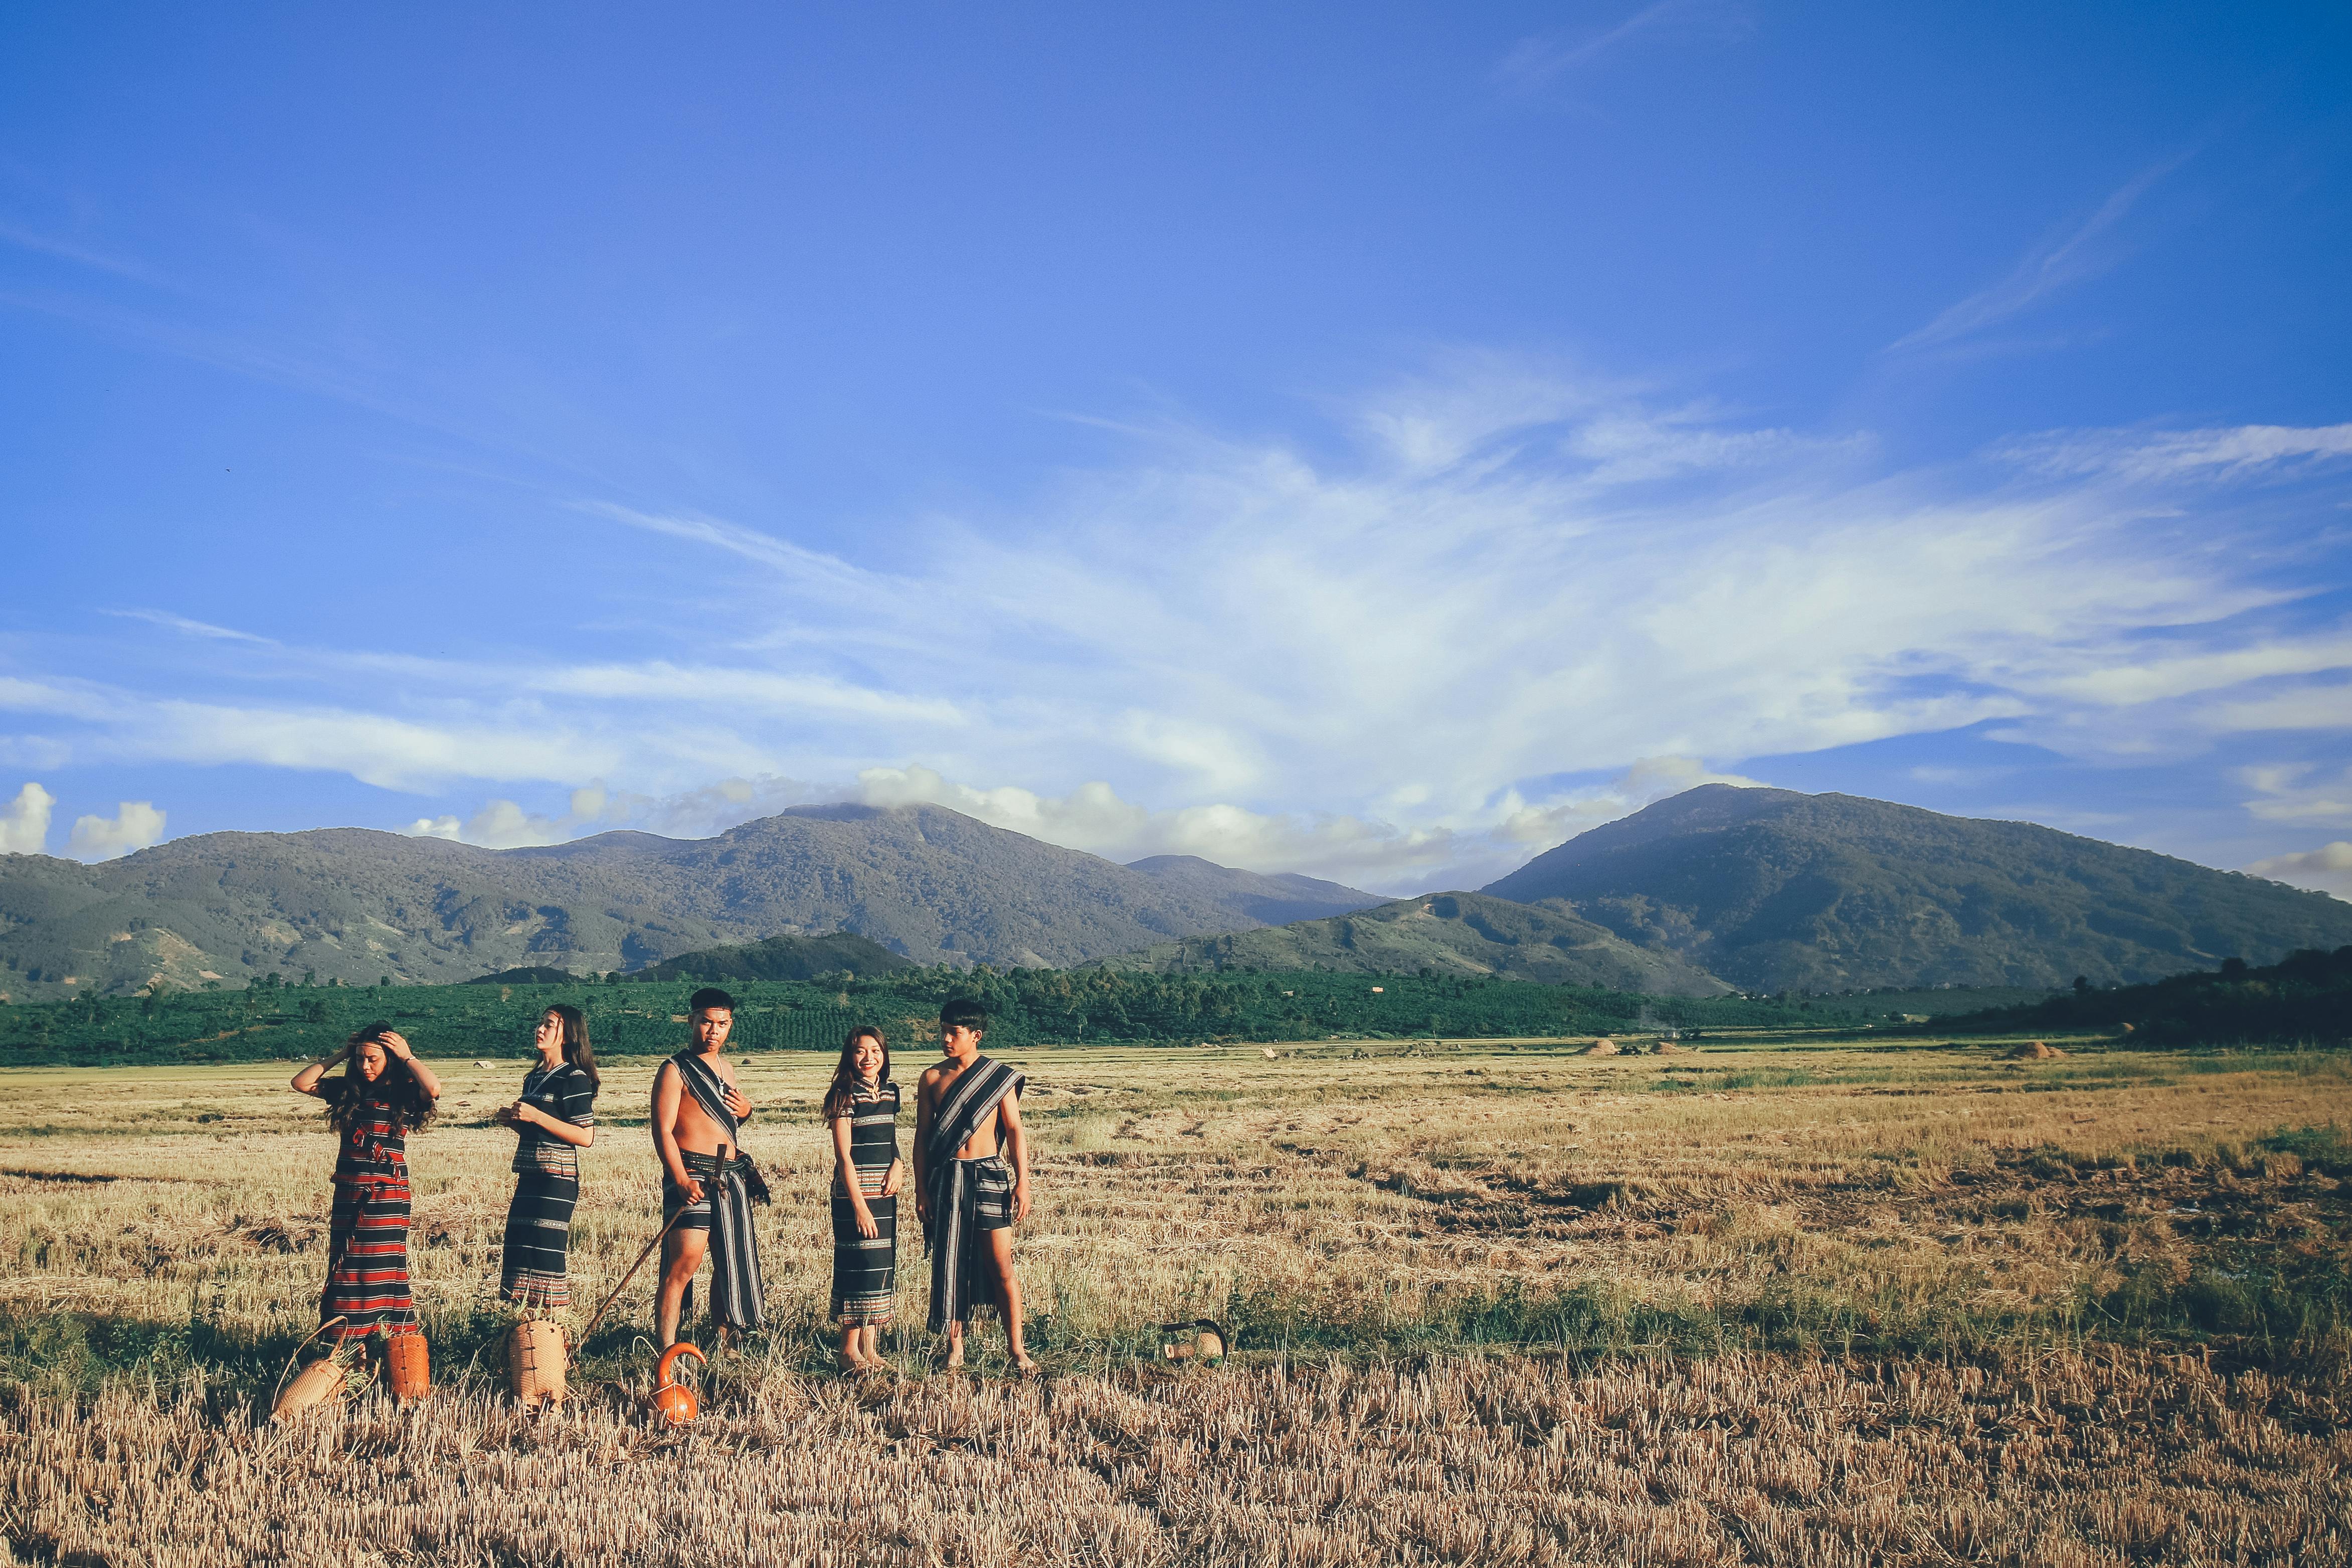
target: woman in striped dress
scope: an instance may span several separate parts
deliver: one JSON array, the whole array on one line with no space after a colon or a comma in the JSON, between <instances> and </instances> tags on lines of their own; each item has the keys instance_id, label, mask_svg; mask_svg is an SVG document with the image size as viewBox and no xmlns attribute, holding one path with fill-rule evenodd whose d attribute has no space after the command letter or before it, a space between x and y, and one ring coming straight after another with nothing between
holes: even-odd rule
<instances>
[{"instance_id":1,"label":"woman in striped dress","mask_svg":"<svg viewBox=\"0 0 2352 1568\"><path fill-rule=\"evenodd\" d=\"M578 1151L593 1143L593 1103L600 1084L584 1014L576 1007L555 1004L543 1012L534 1039L540 1064L527 1073L519 1100L497 1112L496 1120L520 1133L519 1144L510 1167L519 1178L505 1225L500 1299L528 1309L562 1310L570 1306L567 1270L569 1228L579 1191Z\"/></svg>"},{"instance_id":2,"label":"woman in striped dress","mask_svg":"<svg viewBox=\"0 0 2352 1568\"><path fill-rule=\"evenodd\" d=\"M889 1053L880 1030L862 1026L849 1033L824 1105L838 1163L830 1197L835 1258L831 1310L842 1331L840 1363L845 1372L880 1367L879 1332L894 1319L897 1197L906 1174L897 1150L896 1125L900 1107L899 1090L889 1079Z\"/></svg>"},{"instance_id":3,"label":"woman in striped dress","mask_svg":"<svg viewBox=\"0 0 2352 1568\"><path fill-rule=\"evenodd\" d=\"M406 1267L411 1190L404 1155L404 1136L429 1124L440 1090L437 1080L389 1023L378 1022L358 1031L332 1056L304 1067L291 1082L293 1090L325 1100L327 1119L339 1139L325 1285L320 1301L320 1322L342 1317L336 1337L350 1340L381 1330L387 1335L419 1332ZM344 1072L331 1083L321 1084L328 1068L348 1061Z\"/></svg>"}]
</instances>

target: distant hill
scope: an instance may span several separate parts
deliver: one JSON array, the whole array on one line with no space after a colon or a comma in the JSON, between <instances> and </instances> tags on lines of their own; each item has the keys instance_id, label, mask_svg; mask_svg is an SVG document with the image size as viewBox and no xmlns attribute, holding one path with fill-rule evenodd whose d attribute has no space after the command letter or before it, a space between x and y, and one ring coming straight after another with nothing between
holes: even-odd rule
<instances>
[{"instance_id":1,"label":"distant hill","mask_svg":"<svg viewBox=\"0 0 2352 1568\"><path fill-rule=\"evenodd\" d=\"M1141 871L1003 831L937 806L873 809L849 805L797 809L693 841L625 831L546 848L499 851L353 828L284 834L226 832L185 838L94 866L37 855L0 854L0 990L19 1000L137 989L158 977L174 987L237 986L271 972L353 983L454 981L515 966L596 973L640 968L679 955L782 936L843 931L864 936L918 964L1064 966L1179 936L1253 925L1248 901L1270 896L1245 873Z\"/></svg>"},{"instance_id":2,"label":"distant hill","mask_svg":"<svg viewBox=\"0 0 2352 1568\"><path fill-rule=\"evenodd\" d=\"M540 967L520 967L477 977L460 983L471 985L568 985L581 983L584 977L561 968Z\"/></svg>"},{"instance_id":3,"label":"distant hill","mask_svg":"<svg viewBox=\"0 0 2352 1568\"><path fill-rule=\"evenodd\" d=\"M2085 988L2024 1007L1986 1010L1940 1021L1963 1031L2061 1033L2128 1026L2137 1043L2235 1043L2242 1041L2340 1043L2352 1037L2352 946L2329 953L2311 949L2291 955L2276 965L2256 967L2231 960L2217 970L2182 974L2149 984L2109 988Z\"/></svg>"},{"instance_id":4,"label":"distant hill","mask_svg":"<svg viewBox=\"0 0 2352 1568\"><path fill-rule=\"evenodd\" d=\"M1675 956L1752 990L1973 985L2061 988L2081 974L2095 986L2147 981L2234 956L2266 965L2297 949L2352 943L2352 903L2023 822L1979 821L1845 795L1706 785L1577 836L1484 889L1495 896L1578 915L1646 949Z\"/></svg>"},{"instance_id":5,"label":"distant hill","mask_svg":"<svg viewBox=\"0 0 2352 1568\"><path fill-rule=\"evenodd\" d=\"M1634 946L1606 929L1559 909L1530 907L1476 894L1451 893L1398 900L1349 915L1252 931L1167 943L1103 961L1107 969L1159 971L1214 967L1417 974L1425 967L1441 977L1491 975L1557 984L1600 985L1613 989L1671 996L1707 997L1728 993L1733 988L1667 953Z\"/></svg>"},{"instance_id":6,"label":"distant hill","mask_svg":"<svg viewBox=\"0 0 2352 1568\"><path fill-rule=\"evenodd\" d=\"M819 936L777 936L757 943L718 947L683 955L630 975L632 981L807 981L843 971L866 978L916 967L911 961L865 937L844 932Z\"/></svg>"},{"instance_id":7,"label":"distant hill","mask_svg":"<svg viewBox=\"0 0 2352 1568\"><path fill-rule=\"evenodd\" d=\"M1386 902L1381 895L1296 873L1264 874L1219 865L1197 856L1162 855L1129 862L1129 868L1214 903L1239 917L1237 925L1254 923L1273 925L1353 912Z\"/></svg>"}]
</instances>

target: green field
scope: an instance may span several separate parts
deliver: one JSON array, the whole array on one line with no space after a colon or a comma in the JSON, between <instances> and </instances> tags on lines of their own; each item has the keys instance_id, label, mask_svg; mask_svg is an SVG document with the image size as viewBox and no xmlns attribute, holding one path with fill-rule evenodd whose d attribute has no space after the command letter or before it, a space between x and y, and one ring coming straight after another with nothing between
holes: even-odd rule
<instances>
[{"instance_id":1,"label":"green field","mask_svg":"<svg viewBox=\"0 0 2352 1568\"><path fill-rule=\"evenodd\" d=\"M1244 971L1165 975L1088 969L989 971L935 968L824 983L730 983L740 1002L734 1039L744 1050L835 1050L852 1024L879 1023L898 1044L929 1029L949 995L976 995L989 1005L999 1048L1046 1043L1197 1043L1346 1038L1571 1038L1664 1030L1892 1029L1905 1014L1957 1012L2039 998L2038 992L1957 990L1770 998L1651 997L1595 988L1451 976ZM663 1054L678 1047L691 980L538 986L331 986L264 982L240 990L178 991L0 1008L0 1066L284 1060L324 1054L365 1022L391 1019L429 1056L458 1058L501 1053L529 1036L541 1009L562 1000L587 1010L599 1052L614 1055Z\"/></svg>"}]
</instances>

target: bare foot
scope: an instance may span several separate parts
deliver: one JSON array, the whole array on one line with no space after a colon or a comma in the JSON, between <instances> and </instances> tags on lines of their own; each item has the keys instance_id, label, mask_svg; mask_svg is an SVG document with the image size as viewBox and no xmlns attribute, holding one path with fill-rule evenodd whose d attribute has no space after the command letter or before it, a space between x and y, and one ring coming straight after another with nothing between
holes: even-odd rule
<instances>
[{"instance_id":1,"label":"bare foot","mask_svg":"<svg viewBox=\"0 0 2352 1568\"><path fill-rule=\"evenodd\" d=\"M1024 1353L1013 1357L1012 1364L1016 1375L1023 1380L1034 1379L1040 1375L1040 1369L1034 1361Z\"/></svg>"}]
</instances>

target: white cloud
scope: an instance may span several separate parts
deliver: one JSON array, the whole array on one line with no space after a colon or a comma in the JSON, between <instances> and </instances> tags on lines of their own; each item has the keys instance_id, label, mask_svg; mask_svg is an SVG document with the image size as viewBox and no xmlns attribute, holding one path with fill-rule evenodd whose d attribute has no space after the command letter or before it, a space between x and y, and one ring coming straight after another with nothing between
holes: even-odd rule
<instances>
[{"instance_id":1,"label":"white cloud","mask_svg":"<svg viewBox=\"0 0 2352 1568\"><path fill-rule=\"evenodd\" d=\"M1592 66L1643 37L1669 33L1693 34L1721 39L1737 39L1752 31L1753 23L1748 6L1725 0L1654 0L1599 34L1571 41L1540 36L1521 39L1496 67L1496 76L1504 85L1523 90L1538 88L1564 75Z\"/></svg>"},{"instance_id":2,"label":"white cloud","mask_svg":"<svg viewBox=\"0 0 2352 1568\"><path fill-rule=\"evenodd\" d=\"M2256 862L2244 868L2248 873L2327 894L2338 898L2352 900L2352 841L2336 841L2311 851L2284 854Z\"/></svg>"},{"instance_id":3,"label":"white cloud","mask_svg":"<svg viewBox=\"0 0 2352 1568\"><path fill-rule=\"evenodd\" d=\"M413 836L433 837L499 850L563 842L593 832L625 827L677 838L707 837L750 820L812 800L815 792L796 780L770 776L758 779L730 778L712 785L660 798L612 791L600 780L570 791L568 811L561 816L532 812L509 799L492 799L463 821L455 814L416 818L404 831Z\"/></svg>"},{"instance_id":4,"label":"white cloud","mask_svg":"<svg viewBox=\"0 0 2352 1568\"><path fill-rule=\"evenodd\" d=\"M1456 836L1449 827L1405 829L1352 815L1270 815L1224 804L1155 811L1120 798L1108 783L1092 781L1055 799L1011 785L983 789L960 784L919 766L865 769L858 777L856 799L882 808L925 803L940 804L998 827L1125 862L1158 854L1189 854L1253 870L1298 872L1341 880L1360 876L1392 883L1418 869L1443 865L1453 858Z\"/></svg>"},{"instance_id":5,"label":"white cloud","mask_svg":"<svg viewBox=\"0 0 2352 1568\"><path fill-rule=\"evenodd\" d=\"M1494 836L1505 843L1527 846L1538 852L1557 845L1594 826L1625 816L1645 806L1704 784L1718 783L1745 788L1765 787L1761 781L1740 775L1715 770L1696 758L1671 756L1642 758L1616 779L1599 788L1529 804L1515 790L1506 794Z\"/></svg>"},{"instance_id":6,"label":"white cloud","mask_svg":"<svg viewBox=\"0 0 2352 1568\"><path fill-rule=\"evenodd\" d=\"M13 800L0 809L0 852L36 854L43 852L55 800L40 784L26 781Z\"/></svg>"},{"instance_id":7,"label":"white cloud","mask_svg":"<svg viewBox=\"0 0 2352 1568\"><path fill-rule=\"evenodd\" d=\"M2257 425L2210 428L2180 432L2105 431L2061 433L2010 444L1999 455L2050 474L2104 475L2136 481L2157 481L2199 476L2214 478L2243 477L2295 465L2307 467L2334 459L2352 457L2352 423L2318 427Z\"/></svg>"},{"instance_id":8,"label":"white cloud","mask_svg":"<svg viewBox=\"0 0 2352 1568\"><path fill-rule=\"evenodd\" d=\"M2277 561L2312 533L2198 476L2279 473L2338 442L2326 431L2188 432L2162 460L2027 461L2000 469L1892 471L1868 437L1814 438L1523 361L1467 356L1336 411L1356 451L1161 428L1129 465L1068 476L1013 515L928 521L894 576L726 520L593 505L621 543L719 550L691 622L665 628L659 656L614 656L607 635L502 663L205 637L194 681L234 671L236 692L146 693L57 675L0 674L0 710L41 716L41 737L0 735L0 756L30 772L96 758L319 768L434 797L413 830L481 843L529 843L623 825L697 835L847 787L861 798L936 799L1022 831L1125 857L1177 851L1270 870L1295 866L1381 888L1490 880L1510 857L1654 798L1639 759L1763 758L1984 723L2073 758L2196 750L2252 726L2352 733L2338 704L2352 645L2341 625L2317 626ZM1561 795L1530 780L1622 775L1622 783ZM2303 810L2259 789L2257 812Z\"/></svg>"},{"instance_id":9,"label":"white cloud","mask_svg":"<svg viewBox=\"0 0 2352 1568\"><path fill-rule=\"evenodd\" d=\"M2185 161L2176 157L2146 169L2112 193L2087 219L2051 236L2030 250L2000 281L1952 305L1927 324L1890 346L1896 350L1934 346L1963 338L2022 312L2045 297L2108 270L2124 254L2108 237L2147 192Z\"/></svg>"},{"instance_id":10,"label":"white cloud","mask_svg":"<svg viewBox=\"0 0 2352 1568\"><path fill-rule=\"evenodd\" d=\"M2257 765L2242 769L2238 777L2257 793L2243 805L2253 817L2263 821L2299 824L2352 823L2352 768L2331 774L2310 764Z\"/></svg>"},{"instance_id":11,"label":"white cloud","mask_svg":"<svg viewBox=\"0 0 2352 1568\"><path fill-rule=\"evenodd\" d=\"M1015 786L975 789L920 766L868 769L859 776L857 799L875 806L934 803L1033 837L1125 862L1158 854L1192 854L1223 864L1265 872L1296 871L1387 892L1483 884L1522 864L1529 854L1670 795L1710 781L1753 787L1757 780L1713 770L1693 758L1643 758L1608 784L1531 805L1515 791L1457 821L1406 827L1364 815L1262 813L1226 804L1154 810L1121 799L1108 784L1096 780L1054 799Z\"/></svg>"},{"instance_id":12,"label":"white cloud","mask_svg":"<svg viewBox=\"0 0 2352 1568\"><path fill-rule=\"evenodd\" d=\"M165 813L146 801L121 801L116 817L110 819L94 814L78 817L71 829L67 854L86 861L106 861L161 842L165 831Z\"/></svg>"}]
</instances>

